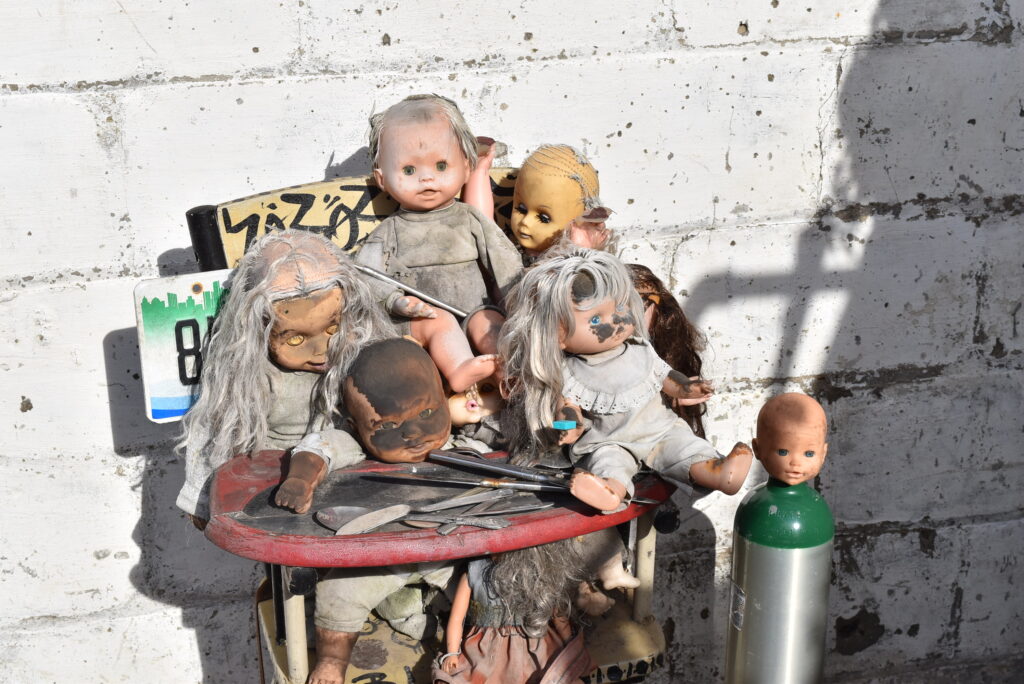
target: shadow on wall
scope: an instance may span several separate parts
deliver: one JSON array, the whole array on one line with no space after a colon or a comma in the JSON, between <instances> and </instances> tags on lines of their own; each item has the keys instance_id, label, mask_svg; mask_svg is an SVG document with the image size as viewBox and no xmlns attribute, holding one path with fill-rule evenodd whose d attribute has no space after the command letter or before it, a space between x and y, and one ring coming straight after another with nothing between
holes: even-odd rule
<instances>
[{"instance_id":1,"label":"shadow on wall","mask_svg":"<svg viewBox=\"0 0 1024 684\"><path fill-rule=\"evenodd\" d=\"M129 575L138 592L161 603L181 608L182 625L195 631L204 682L257 681L254 620L252 613L252 593L262 572L261 566L226 553L209 543L174 504L184 478L184 461L175 454L172 447L180 429L180 423L154 424L146 418L136 329L132 328L110 331L103 339L113 443L116 453L128 459L144 458L140 479L132 485L141 490L141 515L132 536L140 551L140 559Z\"/></svg>"},{"instance_id":2,"label":"shadow on wall","mask_svg":"<svg viewBox=\"0 0 1024 684\"><path fill-rule=\"evenodd\" d=\"M816 485L831 503L839 527L836 543L827 675L857 678L889 661L935 667L993 652L1006 656L1024 645L1021 621L999 614L999 596L1012 591L1013 576L980 570L990 559L969 546L974 529L960 524L969 515L973 523L1020 517L1019 496L1024 470L1019 448L1022 350L1019 328L1024 247L1019 226L1024 208L1024 117L1021 18L1010 18L1008 4L953 1L925 17L907 3L884 1L875 10L871 43L845 49L837 68L834 119L826 120L832 102L822 107L823 194L819 209L795 239L795 265L790 271L760 275L721 272L695 287L686 303L687 314L697 321L707 308L743 298L755 316L757 299L769 295L785 299L780 351L760 376L774 393L790 382L819 399L831 416L831 457ZM999 625L967 629L968 622L991 620Z\"/></svg>"}]
</instances>

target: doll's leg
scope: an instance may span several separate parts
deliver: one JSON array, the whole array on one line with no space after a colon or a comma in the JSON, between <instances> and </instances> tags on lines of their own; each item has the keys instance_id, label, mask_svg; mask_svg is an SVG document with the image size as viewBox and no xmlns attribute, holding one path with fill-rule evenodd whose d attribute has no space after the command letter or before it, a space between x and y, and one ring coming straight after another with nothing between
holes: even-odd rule
<instances>
[{"instance_id":1,"label":"doll's leg","mask_svg":"<svg viewBox=\"0 0 1024 684\"><path fill-rule=\"evenodd\" d=\"M718 490L730 495L737 493L743 485L752 463L753 453L748 445L738 441L728 455L723 458L712 459L695 464L690 470L690 477L695 484Z\"/></svg>"},{"instance_id":2,"label":"doll's leg","mask_svg":"<svg viewBox=\"0 0 1024 684\"><path fill-rule=\"evenodd\" d=\"M728 456L722 457L709 442L696 436L685 422L679 420L674 428L647 457L647 464L662 477L685 489L694 484L729 494L735 494L742 485L750 466L753 454L745 444L737 443Z\"/></svg>"},{"instance_id":3,"label":"doll's leg","mask_svg":"<svg viewBox=\"0 0 1024 684\"><path fill-rule=\"evenodd\" d=\"M415 565L391 568L332 569L317 585L314 621L316 628L316 644L317 660L308 680L311 684L340 684L344 681L352 649L367 617L372 610L392 593L404 587L415 569Z\"/></svg>"},{"instance_id":4,"label":"doll's leg","mask_svg":"<svg viewBox=\"0 0 1024 684\"><path fill-rule=\"evenodd\" d=\"M598 448L579 464L581 469L574 472L570 480L570 491L576 498L604 512L614 512L624 507L624 500L633 493L632 478L638 468L636 461L628 451L616 445L607 445Z\"/></svg>"},{"instance_id":5,"label":"doll's leg","mask_svg":"<svg viewBox=\"0 0 1024 684\"><path fill-rule=\"evenodd\" d=\"M486 308L475 312L470 317L466 326L466 334L475 349L482 354L493 354L497 352L497 342L502 326L506 320L504 315L495 309Z\"/></svg>"},{"instance_id":6,"label":"doll's leg","mask_svg":"<svg viewBox=\"0 0 1024 684\"><path fill-rule=\"evenodd\" d=\"M497 367L497 358L492 354L474 356L467 339L453 315L443 310L436 310L437 318L416 318L411 321L412 336L424 346L453 391L458 392L464 391L477 382L493 375Z\"/></svg>"}]
</instances>

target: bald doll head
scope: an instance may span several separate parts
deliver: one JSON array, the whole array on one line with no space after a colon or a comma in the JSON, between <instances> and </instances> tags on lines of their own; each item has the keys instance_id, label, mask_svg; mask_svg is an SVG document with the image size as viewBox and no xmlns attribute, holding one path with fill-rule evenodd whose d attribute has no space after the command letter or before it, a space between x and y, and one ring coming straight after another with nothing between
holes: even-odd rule
<instances>
[{"instance_id":1,"label":"bald doll head","mask_svg":"<svg viewBox=\"0 0 1024 684\"><path fill-rule=\"evenodd\" d=\"M758 414L757 423L757 436L753 441L753 451L771 477L790 485L802 483L819 474L827 452L826 434L827 430L826 416L820 404L809 396L799 393L787 393L769 399Z\"/></svg>"},{"instance_id":2,"label":"bald doll head","mask_svg":"<svg viewBox=\"0 0 1024 684\"><path fill-rule=\"evenodd\" d=\"M441 448L449 437L451 425L448 406L438 371L427 352L414 342L400 337L373 343L362 350L352 365L344 384L344 404L361 442L369 454L385 462L422 462L431 450Z\"/></svg>"}]
</instances>

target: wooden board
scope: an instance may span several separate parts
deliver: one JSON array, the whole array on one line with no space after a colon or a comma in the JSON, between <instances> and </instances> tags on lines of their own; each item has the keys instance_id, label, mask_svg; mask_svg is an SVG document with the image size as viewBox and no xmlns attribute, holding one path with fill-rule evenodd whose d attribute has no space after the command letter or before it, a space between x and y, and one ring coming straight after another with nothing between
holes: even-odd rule
<instances>
[{"instance_id":1,"label":"wooden board","mask_svg":"<svg viewBox=\"0 0 1024 684\"><path fill-rule=\"evenodd\" d=\"M374 474L411 471L412 464L387 464L369 461L332 473L318 488L310 514L299 515L272 508L269 502L287 467L283 451L262 451L251 457L239 455L217 470L211 492L211 518L205 534L215 544L232 553L253 560L300 567L368 567L473 557L552 542L610 527L635 518L654 506L633 504L617 514L603 515L566 494L539 495L557 503L552 509L509 516L513 523L501 531L464 527L450 536L440 536L432 529L413 529L397 523L373 533L338 537L313 519L311 512L330 505L370 505L376 509L400 502L413 504L449 498L468 489L464 486L407 484L373 478ZM671 496L672 488L654 475L645 475L636 482L636 495L662 501ZM418 472L457 474L443 465L415 464ZM489 458L504 458L504 453L488 454ZM276 523L259 519L273 517ZM277 524L289 525L283 531Z\"/></svg>"}]
</instances>

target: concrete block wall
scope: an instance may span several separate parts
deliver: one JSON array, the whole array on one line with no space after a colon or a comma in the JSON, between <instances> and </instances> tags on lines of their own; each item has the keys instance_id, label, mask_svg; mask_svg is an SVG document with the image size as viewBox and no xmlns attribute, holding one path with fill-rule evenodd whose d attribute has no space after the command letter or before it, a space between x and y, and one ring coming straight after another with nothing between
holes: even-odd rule
<instances>
[{"instance_id":1,"label":"concrete block wall","mask_svg":"<svg viewBox=\"0 0 1024 684\"><path fill-rule=\"evenodd\" d=\"M0 496L6 503L0 557L0 672L4 681L248 682L256 679L250 594L260 570L205 543L173 506L183 467L171 449L175 427L150 425L143 416L131 290L140 279L195 270L182 213L191 206L365 169L366 117L411 92L435 91L458 99L475 131L507 141L513 165L544 141L575 144L592 156L627 259L647 263L666 279L709 339L704 368L720 390L710 407L709 433L720 448L750 437L758 405L771 393L798 387L820 398L832 418L830 458L818 483L838 522L828 641L829 682L1017 681L1024 665L1020 585L1022 452L1021 293L1024 289L1024 104L1024 4L1017 0L944 0L930 3L640 0L631 3L337 2L306 0L192 3L158 0L54 2L0 4L5 39L0 46L0 179L6 210L0 218L0 388ZM732 517L739 498L714 495L695 501L676 496L680 529L659 539L659 607L670 638L668 665L657 682L722 680Z\"/></svg>"}]
</instances>

